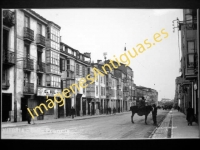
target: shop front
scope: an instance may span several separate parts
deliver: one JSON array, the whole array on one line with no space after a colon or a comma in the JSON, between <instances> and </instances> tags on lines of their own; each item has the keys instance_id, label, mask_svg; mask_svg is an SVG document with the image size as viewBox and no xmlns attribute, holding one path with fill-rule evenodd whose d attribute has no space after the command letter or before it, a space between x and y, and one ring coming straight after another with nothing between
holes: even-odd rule
<instances>
[{"instance_id":1,"label":"shop front","mask_svg":"<svg viewBox=\"0 0 200 150\"><path fill-rule=\"evenodd\" d=\"M37 103L32 106L32 108L33 108L40 105L41 103L45 104L48 110L46 110L43 106L39 108L41 108L43 112L42 114L40 111L37 111L38 115L37 119L40 120L47 120L52 119L61 118L65 117L65 103L63 106L63 103L64 103L60 97L58 96L56 97L57 101L60 101L60 103L55 102L54 99L54 95L58 93L61 93L61 89L49 88L43 87L38 87L37 89L37 93L36 98L35 98ZM52 99L50 100L54 101L54 106L55 107L51 108L48 107L49 101L47 102L48 99ZM62 106L60 107L61 104ZM65 99L63 100L65 101Z\"/></svg>"}]
</instances>

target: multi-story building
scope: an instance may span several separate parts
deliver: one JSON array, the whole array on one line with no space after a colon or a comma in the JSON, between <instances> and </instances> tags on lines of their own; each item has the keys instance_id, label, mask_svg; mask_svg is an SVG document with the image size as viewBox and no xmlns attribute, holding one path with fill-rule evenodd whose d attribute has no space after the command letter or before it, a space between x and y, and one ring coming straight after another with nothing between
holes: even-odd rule
<instances>
[{"instance_id":1,"label":"multi-story building","mask_svg":"<svg viewBox=\"0 0 200 150\"><path fill-rule=\"evenodd\" d=\"M138 106L139 98L140 100L143 96L146 100L146 104L149 105L156 104L157 106L158 102L158 92L154 89L149 88L142 86L136 86L136 94L137 92L136 96L137 95L136 103Z\"/></svg>"},{"instance_id":2,"label":"multi-story building","mask_svg":"<svg viewBox=\"0 0 200 150\"><path fill-rule=\"evenodd\" d=\"M23 121L27 119L27 108L34 110L33 115L39 119L45 119L58 118L61 111L56 102L54 108L50 108L48 109L46 101L48 99L54 99L54 94L61 92L60 73L60 35L59 33L61 28L56 24L52 22L47 20L35 12L30 9L16 9L11 11L9 10L4 10L4 20L5 28L3 36L4 48L6 50L4 54L6 59L5 60L3 79L5 80L5 87L3 87L3 93L9 93L7 94L3 94L3 99L9 99L7 103L3 103L9 107L5 107L5 114L4 118L10 118L11 121ZM9 116L7 115L9 110Z\"/></svg>"},{"instance_id":3,"label":"multi-story building","mask_svg":"<svg viewBox=\"0 0 200 150\"><path fill-rule=\"evenodd\" d=\"M198 95L198 86L197 88L198 82L198 63L199 39L197 39L199 32L197 20L199 20L198 10L196 9L183 9L183 21L177 20L178 29L181 33L181 51L182 55L181 62L181 67L179 71L181 72L181 76L179 77L180 79L176 81L177 87L179 88L178 93L180 95L179 100L180 98L180 103L181 111L185 113L186 115L186 110L189 106L190 102L193 109L194 107L194 112L196 120L197 122L198 116L198 100L199 102Z\"/></svg>"},{"instance_id":4,"label":"multi-story building","mask_svg":"<svg viewBox=\"0 0 200 150\"><path fill-rule=\"evenodd\" d=\"M71 85L75 83L75 64L76 56L73 54L75 53L73 48L70 47L62 42L60 42L60 63L61 81L61 89L69 88ZM71 116L71 111L72 105L74 108L74 102L75 94L71 91L68 95L68 96L71 95L69 98L65 98L65 109L64 111L66 116Z\"/></svg>"},{"instance_id":5,"label":"multi-story building","mask_svg":"<svg viewBox=\"0 0 200 150\"><path fill-rule=\"evenodd\" d=\"M28 112L27 107L31 110L33 110L32 115L36 117L38 120L58 118L62 117L71 116L70 111L72 106L75 107L77 116L106 113L109 106L113 112L114 106L118 112L127 111L130 106L130 102L133 96L133 72L131 68L121 64L117 70L111 65L112 70L107 69L106 67L107 73L102 70L102 66L107 63L107 65L109 60L104 63L97 62L99 63L92 65L100 70L100 72L105 76L98 75L96 81L92 84L88 84L87 88L81 88L79 84L80 79L85 77L89 74L94 78L94 74L92 70L90 53L82 53L62 42L60 34L61 27L55 23L44 18L32 10L30 9L18 9L14 10L3 10L3 54L2 61L3 71L2 78L3 80L2 85L3 111L2 109L3 121L11 120L12 121L26 121ZM65 98L56 96L57 101L54 101L54 95L62 92L66 88L68 88L73 85L75 85L74 89L67 95L71 94L70 98ZM48 106L47 100L53 100L54 105L50 109ZM63 106L62 108L58 102L62 99ZM76 88L76 84L80 88Z\"/></svg>"},{"instance_id":6,"label":"multi-story building","mask_svg":"<svg viewBox=\"0 0 200 150\"><path fill-rule=\"evenodd\" d=\"M1 57L2 71L2 122L7 121L11 119L10 117L12 113L13 114L12 119L13 122L14 118L14 110L16 106L15 104L14 106L15 100L15 93L14 89L16 65L16 58L15 60L16 54L15 44L16 30L16 11L7 9L8 10L3 10L3 26L2 24L3 30L2 28L3 34L3 38L2 36L3 42L3 48ZM19 116L20 113L20 111L18 111L18 116ZM18 120L20 120L20 118L18 117ZM19 107L18 110L20 109Z\"/></svg>"},{"instance_id":7,"label":"multi-story building","mask_svg":"<svg viewBox=\"0 0 200 150\"><path fill-rule=\"evenodd\" d=\"M87 96L86 88L82 88L79 84L79 80L80 82L81 78L85 78L89 73L90 75L90 65L91 61L90 57L90 53L81 53L77 50L73 48L62 42L60 43L61 49L61 58L60 63L61 61L60 68L61 72L62 70L62 89L69 88L70 86L76 84L74 85L78 85L79 89L76 88L76 86L74 88L74 93L72 90L69 94L72 96L71 97L66 99L66 108L65 113L66 111L66 116L70 116L71 115L70 112L72 106L74 107L76 111L76 115L79 116L86 115L87 113L88 107Z\"/></svg>"}]
</instances>

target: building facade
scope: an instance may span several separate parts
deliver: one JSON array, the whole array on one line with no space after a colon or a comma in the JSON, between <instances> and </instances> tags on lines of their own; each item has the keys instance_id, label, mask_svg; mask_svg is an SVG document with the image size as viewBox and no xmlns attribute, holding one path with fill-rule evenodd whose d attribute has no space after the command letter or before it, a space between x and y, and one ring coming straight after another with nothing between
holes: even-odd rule
<instances>
[{"instance_id":1,"label":"building facade","mask_svg":"<svg viewBox=\"0 0 200 150\"><path fill-rule=\"evenodd\" d=\"M71 116L71 107L75 108L77 116L88 115L97 115L107 113L108 108L111 108L111 114L114 108L119 112L128 111L134 99L134 87L133 72L131 68L121 64L117 69L110 65L111 70L105 67L107 71L107 74L102 68L105 64L109 64L110 60L103 62L98 60L98 62L91 65L91 58L90 53L82 53L61 41L61 27L57 24L44 18L32 10L30 9L5 9L3 12L3 31L2 70L3 71L2 78L2 113L3 121L23 121L27 120L28 108L33 111L32 114L38 120L43 120L67 117ZM85 85L87 84L86 88L80 87L79 82L82 78L85 78L89 73L91 78L98 78L90 85L91 81L87 81ZM72 87L72 90L66 96L72 95L68 98L57 95L65 89ZM99 75L95 76L92 68L96 67L104 76ZM49 107L48 101L52 101L52 107ZM117 62L113 62L116 66L117 66Z\"/></svg>"},{"instance_id":2,"label":"building facade","mask_svg":"<svg viewBox=\"0 0 200 150\"><path fill-rule=\"evenodd\" d=\"M198 112L199 114L198 107L198 100L199 102L198 96L199 98L198 91L198 60L199 42L197 38L198 34L199 34L197 22L198 18L197 11L198 13L197 9L183 9L183 20L181 21L178 20L178 30L180 31L181 37L181 51L182 55L181 60L181 66L179 71L181 72L181 76L176 78L177 93L176 100L174 101L178 101L178 105L180 106L182 112L186 114L186 111L189 106L189 102L191 105L193 109L194 107L194 112L196 121L198 121Z\"/></svg>"}]
</instances>

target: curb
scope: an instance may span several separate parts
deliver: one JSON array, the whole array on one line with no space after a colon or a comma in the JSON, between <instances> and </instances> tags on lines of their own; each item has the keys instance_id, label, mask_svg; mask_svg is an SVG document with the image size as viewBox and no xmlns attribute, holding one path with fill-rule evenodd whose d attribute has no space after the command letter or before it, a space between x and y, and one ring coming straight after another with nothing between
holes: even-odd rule
<instances>
[{"instance_id":1,"label":"curb","mask_svg":"<svg viewBox=\"0 0 200 150\"><path fill-rule=\"evenodd\" d=\"M153 136L160 127L169 114L171 110L165 115L165 118L164 116L162 120L158 125L152 132L148 138L151 139L152 139ZM171 120L171 119L170 118L170 120ZM168 130L169 130L169 129L168 128Z\"/></svg>"},{"instance_id":2,"label":"curb","mask_svg":"<svg viewBox=\"0 0 200 150\"><path fill-rule=\"evenodd\" d=\"M92 117L80 118L82 117L75 119L67 120L63 119L54 121L46 122L42 122L31 124L26 124L18 125L1 127L2 129L5 128L11 128L24 126L35 125L43 124L52 123L62 122L69 121L74 121L83 120L95 118L108 117L110 116L121 115L128 113L130 113L129 110L128 112L118 113L114 115L113 114L107 115L99 115Z\"/></svg>"}]
</instances>

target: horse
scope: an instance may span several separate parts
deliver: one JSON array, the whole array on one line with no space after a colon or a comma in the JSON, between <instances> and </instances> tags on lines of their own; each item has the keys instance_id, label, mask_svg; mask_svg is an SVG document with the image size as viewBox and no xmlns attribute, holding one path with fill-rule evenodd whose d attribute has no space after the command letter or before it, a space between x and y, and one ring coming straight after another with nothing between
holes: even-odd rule
<instances>
[{"instance_id":1,"label":"horse","mask_svg":"<svg viewBox=\"0 0 200 150\"><path fill-rule=\"evenodd\" d=\"M133 118L134 114L136 113L140 116L146 115L145 116L145 123L147 126L147 122L146 122L148 114L153 110L153 109L151 105L147 105L149 106L145 106L142 108L138 108L138 106L131 106L130 109L132 112L131 120L133 124L134 123Z\"/></svg>"}]
</instances>

